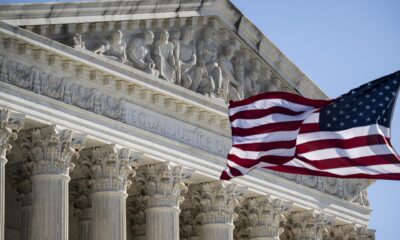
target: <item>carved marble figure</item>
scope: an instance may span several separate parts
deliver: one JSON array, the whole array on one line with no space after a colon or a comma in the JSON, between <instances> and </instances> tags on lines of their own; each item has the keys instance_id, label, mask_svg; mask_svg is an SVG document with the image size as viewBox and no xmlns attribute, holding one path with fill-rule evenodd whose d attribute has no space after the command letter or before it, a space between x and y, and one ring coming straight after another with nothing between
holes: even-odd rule
<instances>
[{"instance_id":1,"label":"carved marble figure","mask_svg":"<svg viewBox=\"0 0 400 240\"><path fill-rule=\"evenodd\" d=\"M160 73L160 77L169 82L174 83L176 82L176 70L174 54L174 48L173 43L169 41L169 33L166 31L162 31L160 35L160 40L156 43L154 51L155 59L156 66Z\"/></svg>"},{"instance_id":2,"label":"carved marble figure","mask_svg":"<svg viewBox=\"0 0 400 240\"><path fill-rule=\"evenodd\" d=\"M150 48L154 41L154 34L151 30L144 33L143 38L138 37L133 39L129 44L127 48L127 56L131 64L136 68L145 72L153 75L158 77L159 71L155 69L155 63L151 56L151 50Z\"/></svg>"},{"instance_id":3,"label":"carved marble figure","mask_svg":"<svg viewBox=\"0 0 400 240\"><path fill-rule=\"evenodd\" d=\"M241 99L240 92L243 92L242 87L243 89L243 84L235 79L234 74L235 74L234 67L231 61L235 53L239 46L235 41L231 41L228 45L223 47L223 52L219 60L219 65L222 71L223 80L222 85L222 95L226 101L231 100L237 100Z\"/></svg>"},{"instance_id":4,"label":"carved marble figure","mask_svg":"<svg viewBox=\"0 0 400 240\"><path fill-rule=\"evenodd\" d=\"M107 40L104 41L104 45L103 43L99 48L94 51L94 53L107 56L108 58L116 60L122 63L125 63L127 59L126 54L126 42L122 40L123 36L123 35L122 31L118 30L117 30L112 33L111 39Z\"/></svg>"},{"instance_id":5,"label":"carved marble figure","mask_svg":"<svg viewBox=\"0 0 400 240\"><path fill-rule=\"evenodd\" d=\"M214 39L215 32L212 27L204 29L203 37L200 41L198 45L198 61L199 65L203 68L203 76L202 81L200 85L200 92L203 92L216 95L217 97L221 96L222 92L222 74L221 69L218 64L218 47ZM212 84L209 84L208 79L212 80Z\"/></svg>"},{"instance_id":6,"label":"carved marble figure","mask_svg":"<svg viewBox=\"0 0 400 240\"><path fill-rule=\"evenodd\" d=\"M244 95L245 97L249 97L257 94L260 93L261 89L260 81L261 65L259 61L255 59L251 59L250 62L250 68L246 75L245 74L244 89Z\"/></svg>"},{"instance_id":7,"label":"carved marble figure","mask_svg":"<svg viewBox=\"0 0 400 240\"><path fill-rule=\"evenodd\" d=\"M186 88L193 88L197 89L202 79L203 70L200 66L196 65L197 63L196 49L194 37L195 31L193 28L186 28L183 33L182 38L180 42L180 50L179 59L181 74L181 85Z\"/></svg>"},{"instance_id":8,"label":"carved marble figure","mask_svg":"<svg viewBox=\"0 0 400 240\"><path fill-rule=\"evenodd\" d=\"M77 49L85 49L85 43L82 39L82 38L81 34L77 33L76 33L73 38L74 44L74 48Z\"/></svg>"}]
</instances>

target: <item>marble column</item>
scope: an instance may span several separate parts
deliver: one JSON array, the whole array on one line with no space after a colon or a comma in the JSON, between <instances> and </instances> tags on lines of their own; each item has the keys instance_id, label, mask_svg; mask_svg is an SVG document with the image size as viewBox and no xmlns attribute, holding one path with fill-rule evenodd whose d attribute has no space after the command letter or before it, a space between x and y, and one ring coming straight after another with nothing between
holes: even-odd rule
<instances>
[{"instance_id":1,"label":"marble column","mask_svg":"<svg viewBox=\"0 0 400 240\"><path fill-rule=\"evenodd\" d=\"M44 128L32 130L31 139L31 153L33 162L32 179L32 240L48 240L52 239L63 240L68 240L68 217L69 205L68 184L70 180L69 173L75 165L70 161L79 154L78 153L83 146L86 138L85 134L76 133L68 129L64 129L55 125L51 125Z\"/></svg>"},{"instance_id":2,"label":"marble column","mask_svg":"<svg viewBox=\"0 0 400 240\"><path fill-rule=\"evenodd\" d=\"M139 188L143 189L147 198L146 209L146 239L151 240L179 240L179 221L180 205L184 199L180 192L185 192L188 190L187 185L189 182L192 171L184 169L179 166L173 166L168 162L165 162L157 164L144 166L138 172L136 179Z\"/></svg>"},{"instance_id":3,"label":"marble column","mask_svg":"<svg viewBox=\"0 0 400 240\"><path fill-rule=\"evenodd\" d=\"M263 197L252 198L246 199L242 205L239 218L244 218L244 221L235 223L236 228L243 230L247 233L246 239L257 240L280 240L279 236L283 233L284 229L281 227L281 223L287 222L285 216L290 212L291 204L278 198L276 198L269 196L261 196Z\"/></svg>"},{"instance_id":4,"label":"marble column","mask_svg":"<svg viewBox=\"0 0 400 240\"><path fill-rule=\"evenodd\" d=\"M130 178L135 175L135 168L140 157L140 154L127 148L123 148L114 144L101 146L82 152L82 161L89 162L91 185L91 199L92 205L91 209L92 219L92 240L126 240L127 235L126 208L127 189L131 183Z\"/></svg>"},{"instance_id":5,"label":"marble column","mask_svg":"<svg viewBox=\"0 0 400 240\"><path fill-rule=\"evenodd\" d=\"M320 212L315 210L308 210L304 211L299 211L291 212L288 217L287 228L289 239L298 240L321 240L325 237L329 235L329 229L331 226L333 221L333 217Z\"/></svg>"},{"instance_id":6,"label":"marble column","mask_svg":"<svg viewBox=\"0 0 400 240\"><path fill-rule=\"evenodd\" d=\"M203 240L213 239L226 240L232 240L234 227L233 221L237 218L237 214L234 209L239 206L243 200L244 191L245 189L240 187L235 184L222 181L215 181L217 182L205 183L193 188L198 188L199 194L199 203L201 207L201 211L198 216L201 222L200 231L200 239Z\"/></svg>"},{"instance_id":7,"label":"marble column","mask_svg":"<svg viewBox=\"0 0 400 240\"><path fill-rule=\"evenodd\" d=\"M10 140L16 137L16 133L23 127L24 123L24 115L20 114L12 113L6 109L0 109L0 240L4 240L4 236L5 220L4 221L5 213L5 166L8 161L6 157L7 152L11 149L11 145L9 143Z\"/></svg>"},{"instance_id":8,"label":"marble column","mask_svg":"<svg viewBox=\"0 0 400 240\"><path fill-rule=\"evenodd\" d=\"M82 178L80 179L76 179L71 182L71 189L74 193L74 199L72 199L72 204L75 210L75 213L77 217L78 225L78 240L91 240L91 202L90 195L89 180L86 178Z\"/></svg>"},{"instance_id":9,"label":"marble column","mask_svg":"<svg viewBox=\"0 0 400 240\"><path fill-rule=\"evenodd\" d=\"M130 238L127 239L129 240L145 240L146 238L146 217L145 208L146 200L146 196L139 194L134 194L136 195L129 196L127 201L128 215L128 226L131 234Z\"/></svg>"}]
</instances>

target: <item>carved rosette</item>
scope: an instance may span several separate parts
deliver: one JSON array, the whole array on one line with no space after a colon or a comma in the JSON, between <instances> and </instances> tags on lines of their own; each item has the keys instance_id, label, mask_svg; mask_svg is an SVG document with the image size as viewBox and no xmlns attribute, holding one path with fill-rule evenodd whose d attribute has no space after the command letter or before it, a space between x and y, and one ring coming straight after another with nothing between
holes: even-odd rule
<instances>
[{"instance_id":1,"label":"carved rosette","mask_svg":"<svg viewBox=\"0 0 400 240\"><path fill-rule=\"evenodd\" d=\"M223 181L214 181L216 182L206 183L201 185L199 190L199 203L201 207L201 211L198 215L200 219L202 224L224 223L233 224L233 222L238 216L235 210L244 199L244 188L232 183L227 183Z\"/></svg>"},{"instance_id":2,"label":"carved rosette","mask_svg":"<svg viewBox=\"0 0 400 240\"><path fill-rule=\"evenodd\" d=\"M31 155L33 166L32 175L49 174L62 174L67 175L73 170L74 164L70 161L79 155L79 151L84 147L86 136L85 134L77 133L71 130L62 128L56 125L51 125L40 129L33 129L31 137Z\"/></svg>"},{"instance_id":3,"label":"carved rosette","mask_svg":"<svg viewBox=\"0 0 400 240\"><path fill-rule=\"evenodd\" d=\"M246 199L241 210L242 215L247 221L249 225L249 239L258 238L279 239L279 236L283 233L284 229L279 225L283 222L286 222L286 216L289 212L291 207L291 203L282 200L278 198L274 198L270 196L263 196L261 197Z\"/></svg>"},{"instance_id":4,"label":"carved rosette","mask_svg":"<svg viewBox=\"0 0 400 240\"><path fill-rule=\"evenodd\" d=\"M187 192L192 172L191 170L185 169L180 166L173 166L168 162L162 162L162 163L143 166L138 172L136 179L138 187L147 197L146 206L147 208L158 207L178 207L183 202L184 198L181 194L183 192Z\"/></svg>"},{"instance_id":5,"label":"carved rosette","mask_svg":"<svg viewBox=\"0 0 400 240\"><path fill-rule=\"evenodd\" d=\"M288 226L289 230L293 236L293 239L298 240L322 240L324 237L329 235L329 229L333 221L333 217L327 215L322 213L315 210L309 210L305 211L293 212L289 215L288 222Z\"/></svg>"},{"instance_id":6,"label":"carved rosette","mask_svg":"<svg viewBox=\"0 0 400 240\"><path fill-rule=\"evenodd\" d=\"M131 196L128 197L127 201L127 205L128 217L131 230L132 230L133 236L137 237L138 236L143 236L147 233L145 233L146 227L146 216L145 212L146 202L146 197L142 195L138 194Z\"/></svg>"},{"instance_id":7,"label":"carved rosette","mask_svg":"<svg viewBox=\"0 0 400 240\"><path fill-rule=\"evenodd\" d=\"M11 112L7 109L0 109L0 161L4 163L4 164L7 162L6 155L9 150L11 150L11 146L8 142L12 139L15 139L17 135L15 134L20 130L21 130L24 125L25 117L23 114L13 113Z\"/></svg>"},{"instance_id":8,"label":"carved rosette","mask_svg":"<svg viewBox=\"0 0 400 240\"><path fill-rule=\"evenodd\" d=\"M70 186L70 191L71 201L73 206L75 210L74 215L75 213L78 217L79 221L83 220L90 219L91 199L90 191L89 180L85 178L80 178L82 179L76 179L71 182Z\"/></svg>"},{"instance_id":9,"label":"carved rosette","mask_svg":"<svg viewBox=\"0 0 400 240\"><path fill-rule=\"evenodd\" d=\"M91 188L92 192L112 191L125 192L131 184L131 177L135 176L136 172L135 169L141 156L141 153L125 148L113 144L109 144L101 147L97 147L83 151L80 160L82 165L83 171L89 175Z\"/></svg>"}]
</instances>

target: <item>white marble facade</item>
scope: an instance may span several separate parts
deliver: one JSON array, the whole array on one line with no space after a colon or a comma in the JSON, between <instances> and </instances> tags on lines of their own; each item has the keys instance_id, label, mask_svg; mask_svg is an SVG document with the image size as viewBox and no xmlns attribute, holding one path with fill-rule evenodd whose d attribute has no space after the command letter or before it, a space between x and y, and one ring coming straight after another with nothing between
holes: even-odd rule
<instances>
[{"instance_id":1,"label":"white marble facade","mask_svg":"<svg viewBox=\"0 0 400 240\"><path fill-rule=\"evenodd\" d=\"M12 5L0 5L0 240L123 240L194 239L321 240L331 239L370 240L375 239L373 230L367 229L370 213L367 190L372 181L351 180L284 174L256 170L246 176L227 182L218 180L231 144L226 101L240 99L266 91L288 91L316 98L327 98L324 94L227 0L189 1L153 0L149 1L106 1Z\"/></svg>"}]
</instances>

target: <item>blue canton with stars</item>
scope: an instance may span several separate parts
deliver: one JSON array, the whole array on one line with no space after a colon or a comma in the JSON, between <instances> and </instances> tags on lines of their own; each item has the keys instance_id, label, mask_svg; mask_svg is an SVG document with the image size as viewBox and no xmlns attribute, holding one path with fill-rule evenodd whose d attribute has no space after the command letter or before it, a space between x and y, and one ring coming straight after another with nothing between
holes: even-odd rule
<instances>
[{"instance_id":1,"label":"blue canton with stars","mask_svg":"<svg viewBox=\"0 0 400 240\"><path fill-rule=\"evenodd\" d=\"M383 77L363 85L341 96L334 100L327 106L322 108L320 112L320 129L323 131L337 131L374 124L378 124L389 128L391 123L392 115L400 85L400 71Z\"/></svg>"}]
</instances>

